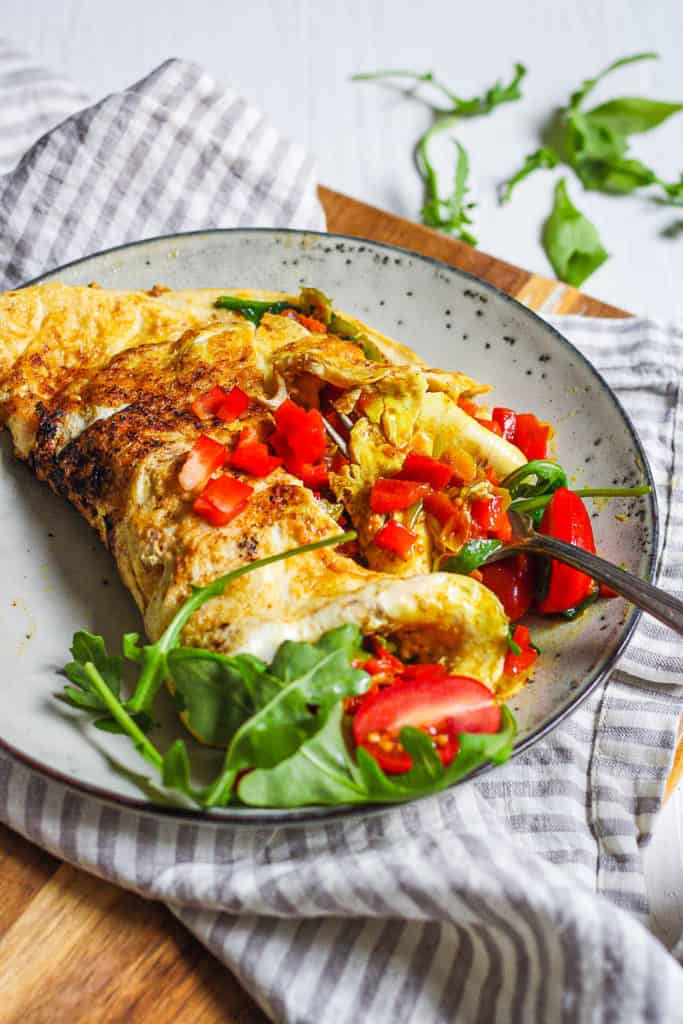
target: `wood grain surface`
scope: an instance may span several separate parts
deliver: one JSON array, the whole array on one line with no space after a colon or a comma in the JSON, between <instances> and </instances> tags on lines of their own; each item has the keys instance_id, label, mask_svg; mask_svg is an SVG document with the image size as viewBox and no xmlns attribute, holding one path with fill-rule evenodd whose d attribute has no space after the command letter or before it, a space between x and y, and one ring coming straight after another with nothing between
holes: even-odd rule
<instances>
[{"instance_id":1,"label":"wood grain surface","mask_svg":"<svg viewBox=\"0 0 683 1024\"><path fill-rule=\"evenodd\" d=\"M4 1024L260 1024L267 1019L228 971L182 928L165 907L142 899L62 863L0 825L0 1021ZM618 318L629 314L559 283L525 271L444 236L327 189L319 189L330 231L371 239L411 249L446 261L495 285L536 310ZM677 760L678 772L683 765L683 747Z\"/></svg>"}]
</instances>

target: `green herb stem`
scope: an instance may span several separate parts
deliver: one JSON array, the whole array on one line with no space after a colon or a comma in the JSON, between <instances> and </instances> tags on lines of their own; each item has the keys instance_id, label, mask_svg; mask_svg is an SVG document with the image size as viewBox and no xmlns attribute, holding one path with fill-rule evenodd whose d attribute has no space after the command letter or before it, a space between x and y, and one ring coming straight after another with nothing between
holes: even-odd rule
<instances>
[{"instance_id":1,"label":"green herb stem","mask_svg":"<svg viewBox=\"0 0 683 1024\"><path fill-rule=\"evenodd\" d=\"M581 497L601 497L610 498L643 496L650 493L651 488L648 484L634 487L591 488L576 489L572 492ZM553 492L532 497L513 500L511 507L513 511L520 513L528 513L543 509L549 504L553 496Z\"/></svg>"},{"instance_id":2,"label":"green herb stem","mask_svg":"<svg viewBox=\"0 0 683 1024\"><path fill-rule=\"evenodd\" d=\"M84 670L91 685L106 706L112 717L131 738L140 754L157 770L161 770L163 761L162 756L156 748L138 726L102 678L98 670L92 662L87 662L84 666Z\"/></svg>"}]
</instances>

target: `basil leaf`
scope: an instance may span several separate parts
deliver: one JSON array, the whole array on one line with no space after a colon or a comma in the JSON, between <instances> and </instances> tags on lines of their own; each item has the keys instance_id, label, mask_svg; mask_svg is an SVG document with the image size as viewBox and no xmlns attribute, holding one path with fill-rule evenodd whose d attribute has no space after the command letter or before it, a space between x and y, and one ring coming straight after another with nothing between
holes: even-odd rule
<instances>
[{"instance_id":1,"label":"basil leaf","mask_svg":"<svg viewBox=\"0 0 683 1024\"><path fill-rule=\"evenodd\" d=\"M182 697L182 709L189 729L201 741L212 746L227 747L234 734L247 719L276 695L282 688L281 683L268 674L264 663L249 655L228 656L204 649L178 648L167 655L167 667L177 696Z\"/></svg>"},{"instance_id":2,"label":"basil leaf","mask_svg":"<svg viewBox=\"0 0 683 1024\"><path fill-rule=\"evenodd\" d=\"M525 157L523 166L505 182L499 202L502 204L509 201L513 190L516 185L535 171L542 168L551 169L558 165L559 157L553 148L543 147Z\"/></svg>"},{"instance_id":3,"label":"basil leaf","mask_svg":"<svg viewBox=\"0 0 683 1024\"><path fill-rule=\"evenodd\" d=\"M449 557L440 567L441 571L463 574L469 574L485 562L493 552L501 548L504 544L499 540L476 539L465 543L457 554Z\"/></svg>"},{"instance_id":4,"label":"basil leaf","mask_svg":"<svg viewBox=\"0 0 683 1024\"><path fill-rule=\"evenodd\" d=\"M596 229L574 206L568 196L565 179L561 179L556 186L553 210L544 228L543 237L544 246L558 278L577 288L610 257L603 247Z\"/></svg>"},{"instance_id":5,"label":"basil leaf","mask_svg":"<svg viewBox=\"0 0 683 1024\"><path fill-rule=\"evenodd\" d=\"M683 109L683 104L632 97L623 97L609 101L591 109L585 116L593 121L608 127L614 132L624 136L652 130L671 116Z\"/></svg>"}]
</instances>

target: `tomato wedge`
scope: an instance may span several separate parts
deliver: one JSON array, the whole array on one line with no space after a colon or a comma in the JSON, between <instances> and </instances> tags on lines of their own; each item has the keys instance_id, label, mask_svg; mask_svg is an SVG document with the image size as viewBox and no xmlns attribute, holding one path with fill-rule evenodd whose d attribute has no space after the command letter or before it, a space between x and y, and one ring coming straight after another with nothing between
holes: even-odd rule
<instances>
[{"instance_id":1,"label":"tomato wedge","mask_svg":"<svg viewBox=\"0 0 683 1024\"><path fill-rule=\"evenodd\" d=\"M539 531L594 553L595 545L590 517L581 498L569 489L561 487L557 489L545 511L539 527ZM548 588L545 596L538 604L538 610L543 613L560 613L576 607L590 595L594 588L594 583L591 577L563 564L553 560L551 564Z\"/></svg>"},{"instance_id":2,"label":"tomato wedge","mask_svg":"<svg viewBox=\"0 0 683 1024\"><path fill-rule=\"evenodd\" d=\"M253 487L231 476L224 475L210 481L193 504L193 511L214 526L221 526L227 524L239 514L245 507L249 498L253 492Z\"/></svg>"},{"instance_id":3,"label":"tomato wedge","mask_svg":"<svg viewBox=\"0 0 683 1024\"><path fill-rule=\"evenodd\" d=\"M533 601L534 595L534 574L532 564L528 556L523 553L500 561L481 566L482 582L495 593L501 602L509 620L516 621L527 613Z\"/></svg>"},{"instance_id":4,"label":"tomato wedge","mask_svg":"<svg viewBox=\"0 0 683 1024\"><path fill-rule=\"evenodd\" d=\"M419 728L430 736L444 766L452 761L458 750L458 734L463 733L494 733L499 731L501 724L501 711L492 694L482 683L468 677L443 675L439 677L399 682L382 690L369 693L363 700L353 719L353 733L356 744L364 748L386 772L394 774L409 770L413 761L401 744L399 738L400 730L406 726Z\"/></svg>"},{"instance_id":5,"label":"tomato wedge","mask_svg":"<svg viewBox=\"0 0 683 1024\"><path fill-rule=\"evenodd\" d=\"M383 514L406 509L413 505L429 492L429 485L412 480L392 478L379 478L373 486L370 497L370 507L373 512Z\"/></svg>"},{"instance_id":6,"label":"tomato wedge","mask_svg":"<svg viewBox=\"0 0 683 1024\"><path fill-rule=\"evenodd\" d=\"M411 452L407 456L401 470L395 478L406 481L415 481L429 484L438 491L443 490L450 481L454 473L453 468L447 464L429 456Z\"/></svg>"},{"instance_id":7,"label":"tomato wedge","mask_svg":"<svg viewBox=\"0 0 683 1024\"><path fill-rule=\"evenodd\" d=\"M406 559L417 537L415 533L395 520L391 519L382 527L374 537L374 541L377 546L383 549L399 555L402 559Z\"/></svg>"},{"instance_id":8,"label":"tomato wedge","mask_svg":"<svg viewBox=\"0 0 683 1024\"><path fill-rule=\"evenodd\" d=\"M225 446L204 434L200 434L199 438L187 456L178 476L180 486L186 491L193 491L202 488L207 482L213 473L224 465L227 457L227 451Z\"/></svg>"}]
</instances>

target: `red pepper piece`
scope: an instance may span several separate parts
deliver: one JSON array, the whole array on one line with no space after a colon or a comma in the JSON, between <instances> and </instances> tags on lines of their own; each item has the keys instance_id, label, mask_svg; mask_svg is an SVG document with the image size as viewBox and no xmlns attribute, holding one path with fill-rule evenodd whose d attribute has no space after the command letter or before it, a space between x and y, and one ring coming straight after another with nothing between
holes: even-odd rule
<instances>
[{"instance_id":1,"label":"red pepper piece","mask_svg":"<svg viewBox=\"0 0 683 1024\"><path fill-rule=\"evenodd\" d=\"M505 541L510 539L512 535L511 526L507 512L504 507L504 499L502 495L494 495L487 499L477 500L471 503L470 509L473 523L483 532L495 538Z\"/></svg>"},{"instance_id":2,"label":"red pepper piece","mask_svg":"<svg viewBox=\"0 0 683 1024\"><path fill-rule=\"evenodd\" d=\"M196 398L191 407L194 414L201 420L206 420L211 418L216 415L219 408L228 395L222 387L215 385L206 392Z\"/></svg>"},{"instance_id":3,"label":"red pepper piece","mask_svg":"<svg viewBox=\"0 0 683 1024\"><path fill-rule=\"evenodd\" d=\"M374 538L374 542L381 548L399 555L402 559L406 559L417 537L415 533L395 520L391 519L377 533Z\"/></svg>"},{"instance_id":4,"label":"red pepper piece","mask_svg":"<svg viewBox=\"0 0 683 1024\"><path fill-rule=\"evenodd\" d=\"M523 453L529 461L546 458L550 431L550 426L539 421L535 415L526 413L517 415L514 443Z\"/></svg>"},{"instance_id":5,"label":"red pepper piece","mask_svg":"<svg viewBox=\"0 0 683 1024\"><path fill-rule=\"evenodd\" d=\"M312 476L321 477L321 471L316 468L315 474L306 467L315 467L324 456L326 445L326 437L322 417L317 409L306 410L287 398L275 412L276 429L270 438L270 443L276 453L282 457L288 471L302 478L305 474L308 478Z\"/></svg>"},{"instance_id":6,"label":"red pepper piece","mask_svg":"<svg viewBox=\"0 0 683 1024\"><path fill-rule=\"evenodd\" d=\"M492 411L492 420L500 426L503 438L509 442L514 443L517 426L517 415L513 410L503 407L495 407Z\"/></svg>"},{"instance_id":7,"label":"red pepper piece","mask_svg":"<svg viewBox=\"0 0 683 1024\"><path fill-rule=\"evenodd\" d=\"M188 491L198 490L204 486L214 472L221 468L226 461L227 451L224 445L201 433L196 443L187 456L179 474L179 483L183 490Z\"/></svg>"},{"instance_id":8,"label":"red pepper piece","mask_svg":"<svg viewBox=\"0 0 683 1024\"><path fill-rule=\"evenodd\" d=\"M413 505L429 493L429 485L411 480L405 480L393 478L379 478L373 486L370 497L370 506L372 511L379 514L383 514L406 509Z\"/></svg>"},{"instance_id":9,"label":"red pepper piece","mask_svg":"<svg viewBox=\"0 0 683 1024\"><path fill-rule=\"evenodd\" d=\"M327 466L323 461L314 465L307 463L302 464L296 463L290 471L299 477L305 485L315 491L319 491L327 486L329 481L329 471Z\"/></svg>"},{"instance_id":10,"label":"red pepper piece","mask_svg":"<svg viewBox=\"0 0 683 1024\"><path fill-rule=\"evenodd\" d=\"M498 436L503 436L503 432L499 423L491 419L475 417L476 420L479 424Z\"/></svg>"},{"instance_id":11,"label":"red pepper piece","mask_svg":"<svg viewBox=\"0 0 683 1024\"><path fill-rule=\"evenodd\" d=\"M534 664L538 657L538 652L531 644L530 636L528 628L522 625L518 625L514 630L512 638L513 642L519 646L521 650L519 654L515 654L511 650L507 653L504 665L504 674L509 675L516 675L527 670Z\"/></svg>"},{"instance_id":12,"label":"red pepper piece","mask_svg":"<svg viewBox=\"0 0 683 1024\"><path fill-rule=\"evenodd\" d=\"M257 477L264 477L268 475L276 468L282 464L283 459L271 455L266 444L257 440L254 431L247 428L241 432L237 447L228 457L228 464L233 467L248 472Z\"/></svg>"},{"instance_id":13,"label":"red pepper piece","mask_svg":"<svg viewBox=\"0 0 683 1024\"><path fill-rule=\"evenodd\" d=\"M286 309L281 315L291 318L312 332L317 333L327 333L327 329L323 323L313 317L307 316L292 309Z\"/></svg>"},{"instance_id":14,"label":"red pepper piece","mask_svg":"<svg viewBox=\"0 0 683 1024\"><path fill-rule=\"evenodd\" d=\"M216 414L220 419L227 423L231 422L238 418L248 408L249 402L249 398L239 387L234 386L227 394L224 400L219 407Z\"/></svg>"},{"instance_id":15,"label":"red pepper piece","mask_svg":"<svg viewBox=\"0 0 683 1024\"><path fill-rule=\"evenodd\" d=\"M193 507L194 511L212 525L219 526L227 524L239 514L245 507L253 491L251 486L231 476L223 475L209 482L200 495L195 501Z\"/></svg>"},{"instance_id":16,"label":"red pepper piece","mask_svg":"<svg viewBox=\"0 0 683 1024\"><path fill-rule=\"evenodd\" d=\"M596 552L590 517L581 498L569 489L562 487L557 489L545 511L539 527L539 531L589 551ZM555 560L551 562L549 585L545 598L538 603L538 610L544 613L558 613L576 607L589 596L594 586L592 578Z\"/></svg>"},{"instance_id":17,"label":"red pepper piece","mask_svg":"<svg viewBox=\"0 0 683 1024\"><path fill-rule=\"evenodd\" d=\"M428 513L436 518L442 527L445 527L459 515L459 510L448 497L448 496L442 493L435 492L425 496L424 501L424 508Z\"/></svg>"},{"instance_id":18,"label":"red pepper piece","mask_svg":"<svg viewBox=\"0 0 683 1024\"><path fill-rule=\"evenodd\" d=\"M452 467L445 463L426 455L410 452L407 456L401 470L397 475L396 479L422 482L430 485L440 492L445 488L453 476L454 471Z\"/></svg>"}]
</instances>

